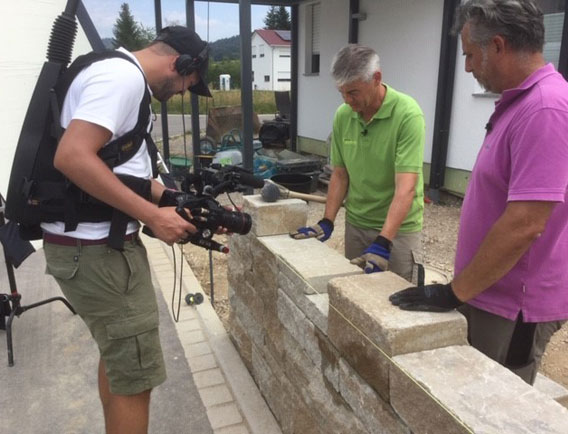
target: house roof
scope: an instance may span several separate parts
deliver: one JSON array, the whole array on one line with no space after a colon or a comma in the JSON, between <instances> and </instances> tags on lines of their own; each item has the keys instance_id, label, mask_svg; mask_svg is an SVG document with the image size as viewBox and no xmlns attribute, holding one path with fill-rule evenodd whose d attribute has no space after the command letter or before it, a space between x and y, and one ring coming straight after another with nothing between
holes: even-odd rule
<instances>
[{"instance_id":1,"label":"house roof","mask_svg":"<svg viewBox=\"0 0 568 434\"><path fill-rule=\"evenodd\" d=\"M291 46L291 32L288 30L276 30L260 29L256 29L255 32L256 33L271 46Z\"/></svg>"}]
</instances>

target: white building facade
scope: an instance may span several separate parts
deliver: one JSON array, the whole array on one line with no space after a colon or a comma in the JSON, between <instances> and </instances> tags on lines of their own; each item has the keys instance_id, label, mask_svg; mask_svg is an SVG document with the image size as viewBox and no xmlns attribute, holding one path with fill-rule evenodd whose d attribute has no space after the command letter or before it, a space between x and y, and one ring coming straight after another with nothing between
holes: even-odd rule
<instances>
[{"instance_id":1,"label":"white building facade","mask_svg":"<svg viewBox=\"0 0 568 434\"><path fill-rule=\"evenodd\" d=\"M38 77L46 58L48 44L53 22L64 10L67 2L63 0L23 0L18 2L0 1L0 16L8 17L0 28L0 40L4 41L0 46L0 78L1 94L3 102L0 106L0 118L2 119L3 137L0 143L0 192L6 198L13 157L23 122ZM83 31L78 23L78 31L75 41L73 57L89 52L91 48Z\"/></svg>"},{"instance_id":2,"label":"white building facade","mask_svg":"<svg viewBox=\"0 0 568 434\"><path fill-rule=\"evenodd\" d=\"M290 31L258 29L254 31L251 39L252 57L253 89L258 90L283 91L290 90L291 76L291 52Z\"/></svg>"}]
</instances>

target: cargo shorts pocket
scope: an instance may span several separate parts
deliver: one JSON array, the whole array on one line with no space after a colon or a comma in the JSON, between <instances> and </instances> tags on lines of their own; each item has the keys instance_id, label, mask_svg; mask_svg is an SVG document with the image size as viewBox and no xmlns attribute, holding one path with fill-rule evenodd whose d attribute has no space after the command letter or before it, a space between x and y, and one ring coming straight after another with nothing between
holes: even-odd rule
<instances>
[{"instance_id":1,"label":"cargo shorts pocket","mask_svg":"<svg viewBox=\"0 0 568 434\"><path fill-rule=\"evenodd\" d=\"M136 316L111 323L106 325L107 336L108 340L108 348L103 351L103 358L107 364L107 368L122 371L132 371L148 369L158 366L162 363L163 359L159 337L159 320L157 310L150 313L141 314Z\"/></svg>"}]
</instances>

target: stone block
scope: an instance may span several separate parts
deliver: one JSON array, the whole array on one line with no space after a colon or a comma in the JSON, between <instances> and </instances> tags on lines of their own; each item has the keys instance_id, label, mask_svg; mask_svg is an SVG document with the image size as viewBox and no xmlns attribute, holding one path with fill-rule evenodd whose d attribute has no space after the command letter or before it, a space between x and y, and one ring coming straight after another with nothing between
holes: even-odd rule
<instances>
[{"instance_id":1,"label":"stone block","mask_svg":"<svg viewBox=\"0 0 568 434\"><path fill-rule=\"evenodd\" d=\"M278 317L284 327L293 339L297 342L299 346L305 353L318 371L317 376L323 373L328 381L332 384L336 391L338 390L338 376L337 365L338 355L337 351L329 342L326 336L317 330L305 315L282 290L279 290L278 305ZM282 347L286 348L285 343Z\"/></svg>"},{"instance_id":2,"label":"stone block","mask_svg":"<svg viewBox=\"0 0 568 434\"><path fill-rule=\"evenodd\" d=\"M566 408L568 408L568 391L565 387L542 374L538 373L535 380L534 387L541 392L550 397Z\"/></svg>"},{"instance_id":3,"label":"stone block","mask_svg":"<svg viewBox=\"0 0 568 434\"><path fill-rule=\"evenodd\" d=\"M340 359L339 364L339 375L340 393L350 406L354 413L363 423L368 432L374 434L410 434L409 430L396 414L388 402L384 401L354 370L344 359Z\"/></svg>"},{"instance_id":4,"label":"stone block","mask_svg":"<svg viewBox=\"0 0 568 434\"><path fill-rule=\"evenodd\" d=\"M240 356L248 370L252 372L252 345L251 340L235 313L231 309L229 316L229 331L230 337L235 346L238 351Z\"/></svg>"},{"instance_id":5,"label":"stone block","mask_svg":"<svg viewBox=\"0 0 568 434\"><path fill-rule=\"evenodd\" d=\"M279 269L284 273L295 283L299 280L305 283L298 282L306 294L320 293L326 293L328 281L334 277L362 274L362 270L348 261L345 257L325 244L315 239L295 240L285 235L259 238L259 241L278 257L284 266Z\"/></svg>"},{"instance_id":6,"label":"stone block","mask_svg":"<svg viewBox=\"0 0 568 434\"><path fill-rule=\"evenodd\" d=\"M377 346L389 356L453 345L466 344L467 326L465 318L458 312L435 313L429 312L414 312L404 311L391 304L388 298L392 293L410 286L408 282L390 271L368 275L364 274L330 280L329 286L329 297L330 311L328 321L328 334L330 339L344 355L345 354L340 346L345 340L340 336L348 325L355 328L366 337L369 344ZM330 315L332 308L338 315ZM338 323L332 326L332 320Z\"/></svg>"},{"instance_id":7,"label":"stone block","mask_svg":"<svg viewBox=\"0 0 568 434\"><path fill-rule=\"evenodd\" d=\"M265 331L261 323L262 318L255 317L249 308L239 295L233 288L229 288L229 300L231 307L231 311L234 312L247 336L258 345L263 346L264 342Z\"/></svg>"},{"instance_id":8,"label":"stone block","mask_svg":"<svg viewBox=\"0 0 568 434\"><path fill-rule=\"evenodd\" d=\"M395 410L413 432L441 432L446 433L485 432L508 432L521 434L548 433L566 433L568 425L568 410L547 396L527 384L517 376L470 346L452 346L432 350L395 356L390 378L391 404Z\"/></svg>"},{"instance_id":9,"label":"stone block","mask_svg":"<svg viewBox=\"0 0 568 434\"><path fill-rule=\"evenodd\" d=\"M252 226L251 233L259 237L263 236L281 234L287 234L302 226L306 226L308 207L304 200L294 199L279 200L271 203L264 202L260 195L251 195L249 196L244 196L243 211L249 213L252 219Z\"/></svg>"},{"instance_id":10,"label":"stone block","mask_svg":"<svg viewBox=\"0 0 568 434\"><path fill-rule=\"evenodd\" d=\"M362 424L357 418L331 382L324 376L320 366L315 366L306 353L292 337L289 333L285 332L283 336L285 355L282 359L284 373L304 402L317 419L318 423L323 432L361 433L367 433Z\"/></svg>"},{"instance_id":11,"label":"stone block","mask_svg":"<svg viewBox=\"0 0 568 434\"><path fill-rule=\"evenodd\" d=\"M303 288L309 284L290 270L287 273L281 272L278 275L278 287L283 290L286 294L302 311L309 319L317 327L324 333L327 334L328 320L327 322L328 310L328 293L307 295L306 292L313 292L313 290L305 291ZM281 264L281 267L290 268L285 264ZM290 275L294 276L293 280L288 277Z\"/></svg>"},{"instance_id":12,"label":"stone block","mask_svg":"<svg viewBox=\"0 0 568 434\"><path fill-rule=\"evenodd\" d=\"M389 401L389 384L390 362L389 358L359 331L334 309L330 307L329 320L328 336L340 355L347 360L354 369L370 387L372 387L384 400Z\"/></svg>"}]
</instances>

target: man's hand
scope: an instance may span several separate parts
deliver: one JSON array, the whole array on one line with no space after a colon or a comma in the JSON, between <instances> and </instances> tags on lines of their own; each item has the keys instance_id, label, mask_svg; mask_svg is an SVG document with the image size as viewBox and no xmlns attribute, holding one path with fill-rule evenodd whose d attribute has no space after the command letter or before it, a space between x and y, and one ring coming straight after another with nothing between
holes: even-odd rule
<instances>
[{"instance_id":1,"label":"man's hand","mask_svg":"<svg viewBox=\"0 0 568 434\"><path fill-rule=\"evenodd\" d=\"M454 309L463 303L456 296L452 288L451 283L447 284L434 284L408 288L392 294L389 298L392 304L397 306L401 309L405 310L439 312L446 312Z\"/></svg>"},{"instance_id":2,"label":"man's hand","mask_svg":"<svg viewBox=\"0 0 568 434\"><path fill-rule=\"evenodd\" d=\"M302 227L296 231L290 233L290 236L295 239L304 239L316 237L319 240L323 242L330 238L334 228L334 225L332 221L326 218L324 218L315 225L314 226Z\"/></svg>"},{"instance_id":3,"label":"man's hand","mask_svg":"<svg viewBox=\"0 0 568 434\"><path fill-rule=\"evenodd\" d=\"M186 240L189 235L195 233L197 230L195 226L179 215L173 207L164 207L160 208L156 208L156 212L151 220L143 222L151 229L155 237L165 242L169 245ZM186 208L185 211L188 219L192 218L189 212Z\"/></svg>"},{"instance_id":4,"label":"man's hand","mask_svg":"<svg viewBox=\"0 0 568 434\"><path fill-rule=\"evenodd\" d=\"M390 253L392 246L392 242L383 236L379 235L373 243L364 251L362 255L349 261L353 264L362 268L366 274L377 272L387 271L389 267Z\"/></svg>"}]
</instances>

